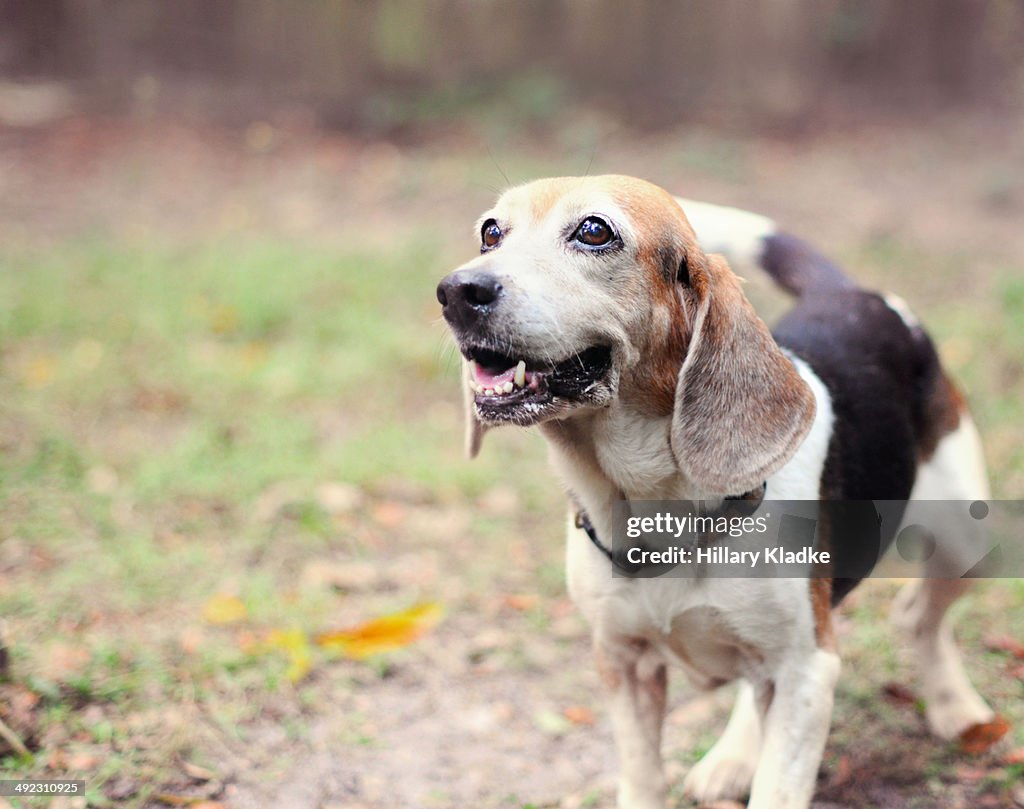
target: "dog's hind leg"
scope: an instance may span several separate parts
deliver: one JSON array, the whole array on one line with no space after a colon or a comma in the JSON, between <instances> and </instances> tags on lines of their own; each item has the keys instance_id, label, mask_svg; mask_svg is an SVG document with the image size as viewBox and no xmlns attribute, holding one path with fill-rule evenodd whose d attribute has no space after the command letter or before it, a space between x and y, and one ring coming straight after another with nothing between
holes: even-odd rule
<instances>
[{"instance_id":1,"label":"dog's hind leg","mask_svg":"<svg viewBox=\"0 0 1024 809\"><path fill-rule=\"evenodd\" d=\"M754 688L748 681L742 679L730 718L722 735L707 754L690 770L684 782L684 792L702 804L725 799L740 799L749 794L761 747L761 711L756 700Z\"/></svg>"},{"instance_id":2,"label":"dog's hind leg","mask_svg":"<svg viewBox=\"0 0 1024 809\"><path fill-rule=\"evenodd\" d=\"M944 565L965 565L956 557L971 553L970 520L951 521L962 537L941 538L931 559L925 563L922 579L909 582L895 599L892 612L894 623L907 633L920 677L920 687L926 707L926 719L931 730L942 739L955 739L971 728L994 721L995 714L974 689L963 666L954 636L949 608L970 586L970 580L942 578ZM949 501L950 507L966 510L966 502L990 497L978 435L969 417L963 413L958 427L942 439L932 457L920 467L912 499L928 501ZM938 508L943 504L934 502L922 508Z\"/></svg>"},{"instance_id":3,"label":"dog's hind leg","mask_svg":"<svg viewBox=\"0 0 1024 809\"><path fill-rule=\"evenodd\" d=\"M925 578L906 584L893 606L895 622L907 632L920 677L921 694L925 703L926 720L933 733L946 740L955 739L974 726L991 722L995 717L994 712L976 692L963 666L954 637L948 607L969 588L969 582L962 579Z\"/></svg>"}]
</instances>

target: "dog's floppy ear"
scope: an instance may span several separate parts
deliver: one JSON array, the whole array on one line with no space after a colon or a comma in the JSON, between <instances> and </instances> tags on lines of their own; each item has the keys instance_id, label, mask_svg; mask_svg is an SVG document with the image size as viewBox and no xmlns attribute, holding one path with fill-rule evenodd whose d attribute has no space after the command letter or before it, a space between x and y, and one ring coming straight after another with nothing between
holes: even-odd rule
<instances>
[{"instance_id":1,"label":"dog's floppy ear","mask_svg":"<svg viewBox=\"0 0 1024 809\"><path fill-rule=\"evenodd\" d=\"M473 392L465 381L470 379L471 371L469 363L463 359L462 364L464 413L465 423L465 453L468 459L474 459L479 453L483 437L488 427L481 423L476 415L474 402L475 396Z\"/></svg>"},{"instance_id":2,"label":"dog's floppy ear","mask_svg":"<svg viewBox=\"0 0 1024 809\"><path fill-rule=\"evenodd\" d=\"M671 446L681 472L704 492L736 496L758 487L790 457L811 427L816 409L813 393L775 342L768 329L741 291L740 282L720 256L712 255L691 263L686 288L680 291L696 309L691 340L677 382L671 430Z\"/></svg>"}]
</instances>

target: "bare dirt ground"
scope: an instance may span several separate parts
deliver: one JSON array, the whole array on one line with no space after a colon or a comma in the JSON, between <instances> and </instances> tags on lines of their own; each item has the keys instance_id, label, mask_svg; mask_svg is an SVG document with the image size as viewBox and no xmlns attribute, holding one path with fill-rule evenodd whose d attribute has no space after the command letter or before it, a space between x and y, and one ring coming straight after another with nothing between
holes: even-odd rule
<instances>
[{"instance_id":1,"label":"bare dirt ground","mask_svg":"<svg viewBox=\"0 0 1024 809\"><path fill-rule=\"evenodd\" d=\"M76 117L37 128L0 130L0 237L12 248L34 250L82 240L187 245L210 238L276 238L380 254L427 231L442 245L434 277L473 252L473 219L504 184L544 174L616 171L649 177L681 193L767 212L858 268L867 281L893 288L939 321L942 348L975 397L1013 403L1020 394L1019 360L999 350L978 369L992 331L958 332L959 319L943 320L946 305L976 301L982 320L1001 310L1004 285L1024 267L1024 144L1018 122L952 117L913 126L871 126L790 141L722 134L699 128L642 136L593 115L576 130L545 133L543 138L495 138L472 131L447 132L414 144L374 141L257 121L244 132L161 120L131 121ZM303 682L256 697L253 683L149 708L184 739L174 756L203 761L215 779L178 772L157 786L164 795L194 796L234 809L396 809L400 807L612 807L615 769L611 737L583 626L561 589L561 502L538 445L525 436L502 436L484 451L509 453L507 478L479 492L384 483L360 485L363 499L332 539L273 562L275 574L302 585L319 576L353 614L370 615L407 591L443 602L446 620L410 647L375 664L341 659L318 664ZM815 809L1024 806L1019 784L1023 684L1004 656L985 650L988 633L1019 633L1023 592L1007 583L988 583L961 611L979 688L1018 726L1001 746L974 758L929 737L914 703L910 670L883 623L893 583L873 582L852 596L839 621L847 662ZM723 726L731 693L700 694L675 683L665 746L669 772L677 782ZM997 497L1017 497L1024 488L1018 413L992 408L986 435ZM183 602L178 613L121 615L121 633L172 640L197 606ZM450 422L451 453L460 440L457 393L445 379L434 413ZM180 542L211 542L251 515L251 502L225 505L227 526ZM0 571L47 598L46 569L30 573L11 564ZM142 776L126 765L103 786L108 806L122 804L111 784L122 778L129 796ZM346 531L366 539L372 572L351 556ZM375 418L370 405L331 428ZM530 495L521 477L539 476L543 493ZM403 406L412 414L425 406L411 394ZM421 272L419 290L428 301L434 293ZM151 795L143 806L168 805Z\"/></svg>"}]
</instances>

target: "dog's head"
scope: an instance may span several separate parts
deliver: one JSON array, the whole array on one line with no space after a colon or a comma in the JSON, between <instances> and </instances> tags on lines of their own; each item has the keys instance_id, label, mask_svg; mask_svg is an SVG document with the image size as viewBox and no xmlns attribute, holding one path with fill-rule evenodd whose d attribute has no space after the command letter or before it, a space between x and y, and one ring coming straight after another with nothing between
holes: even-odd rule
<instances>
[{"instance_id":1,"label":"dog's head","mask_svg":"<svg viewBox=\"0 0 1024 809\"><path fill-rule=\"evenodd\" d=\"M757 486L792 454L813 422L814 397L743 295L739 281L720 256L704 255L680 206L666 191L636 178L608 176L541 180L508 190L478 223L482 254L442 279L436 294L464 359L469 454L475 455L487 426L505 424L530 425L585 413L618 400L648 418L671 416L671 447L683 475L707 490L733 493Z\"/></svg>"}]
</instances>

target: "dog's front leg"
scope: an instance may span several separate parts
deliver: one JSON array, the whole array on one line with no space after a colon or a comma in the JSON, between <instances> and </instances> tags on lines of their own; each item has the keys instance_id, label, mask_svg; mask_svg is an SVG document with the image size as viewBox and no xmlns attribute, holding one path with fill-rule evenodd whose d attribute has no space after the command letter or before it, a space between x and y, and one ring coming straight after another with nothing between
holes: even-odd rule
<instances>
[{"instance_id":1,"label":"dog's front leg","mask_svg":"<svg viewBox=\"0 0 1024 809\"><path fill-rule=\"evenodd\" d=\"M824 649L817 649L807 654L791 659L774 675L771 701L765 719L762 753L755 772L748 809L806 809L810 804L831 720L834 690L840 667L839 658L835 653Z\"/></svg>"},{"instance_id":2,"label":"dog's front leg","mask_svg":"<svg viewBox=\"0 0 1024 809\"><path fill-rule=\"evenodd\" d=\"M610 709L619 761L618 809L665 809L667 789L661 758L661 735L666 703L667 673L663 660L642 641L595 645L600 675L610 693Z\"/></svg>"}]
</instances>

